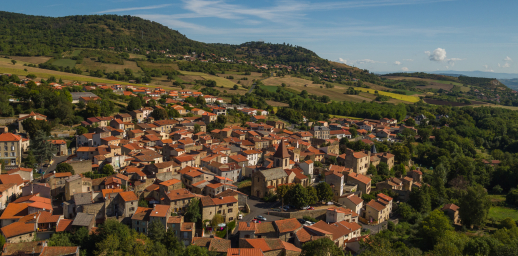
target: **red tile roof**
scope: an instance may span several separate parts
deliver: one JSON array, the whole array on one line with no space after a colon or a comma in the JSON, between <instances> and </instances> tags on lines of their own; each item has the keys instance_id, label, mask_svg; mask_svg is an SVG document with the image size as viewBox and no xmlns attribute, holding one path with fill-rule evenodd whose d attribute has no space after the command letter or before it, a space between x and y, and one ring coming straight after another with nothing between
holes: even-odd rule
<instances>
[{"instance_id":1,"label":"red tile roof","mask_svg":"<svg viewBox=\"0 0 518 256\"><path fill-rule=\"evenodd\" d=\"M137 201L138 199L134 192L132 191L128 191L126 192L122 192L118 194L122 197L121 198L126 202L131 201Z\"/></svg>"},{"instance_id":2,"label":"red tile roof","mask_svg":"<svg viewBox=\"0 0 518 256\"><path fill-rule=\"evenodd\" d=\"M23 138L20 136L15 134L9 133L4 133L0 134L0 141L5 142L17 142L21 140Z\"/></svg>"},{"instance_id":3,"label":"red tile roof","mask_svg":"<svg viewBox=\"0 0 518 256\"><path fill-rule=\"evenodd\" d=\"M292 218L290 219L289 219L274 221L275 224L279 233L282 233L291 232L297 229L298 228L302 227L302 225L297 219L293 218Z\"/></svg>"},{"instance_id":4,"label":"red tile roof","mask_svg":"<svg viewBox=\"0 0 518 256\"><path fill-rule=\"evenodd\" d=\"M73 219L60 219L56 227L56 232L62 232L70 230L72 226Z\"/></svg>"},{"instance_id":5,"label":"red tile roof","mask_svg":"<svg viewBox=\"0 0 518 256\"><path fill-rule=\"evenodd\" d=\"M1 228L1 231L3 235L7 238L9 238L24 234L30 233L35 231L35 223L34 223L15 222L15 223L10 224Z\"/></svg>"},{"instance_id":6,"label":"red tile roof","mask_svg":"<svg viewBox=\"0 0 518 256\"><path fill-rule=\"evenodd\" d=\"M232 248L227 251L227 256L264 256L264 254L260 249L256 248Z\"/></svg>"}]
</instances>

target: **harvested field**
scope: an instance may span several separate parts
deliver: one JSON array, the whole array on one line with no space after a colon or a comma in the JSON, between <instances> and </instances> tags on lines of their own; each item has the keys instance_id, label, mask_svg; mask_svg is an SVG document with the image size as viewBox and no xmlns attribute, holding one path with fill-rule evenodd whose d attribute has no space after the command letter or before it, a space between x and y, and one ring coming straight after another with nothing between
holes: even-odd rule
<instances>
[{"instance_id":1,"label":"harvested field","mask_svg":"<svg viewBox=\"0 0 518 256\"><path fill-rule=\"evenodd\" d=\"M270 100L266 100L267 103L269 103L267 104L272 106L275 107L288 107L289 105L290 104L279 102L278 102Z\"/></svg>"},{"instance_id":2,"label":"harvested field","mask_svg":"<svg viewBox=\"0 0 518 256\"><path fill-rule=\"evenodd\" d=\"M50 57L40 56L34 57L16 56L10 56L10 58L20 62L24 62L28 63L37 64L43 63L52 58Z\"/></svg>"},{"instance_id":3,"label":"harvested field","mask_svg":"<svg viewBox=\"0 0 518 256\"><path fill-rule=\"evenodd\" d=\"M190 76L198 76L203 78L206 80L212 80L216 81L218 87L222 86L225 88L231 88L237 83L234 83L230 80L226 79L222 77L215 76L206 74L205 73L197 72L184 71L180 71L183 75Z\"/></svg>"},{"instance_id":4,"label":"harvested field","mask_svg":"<svg viewBox=\"0 0 518 256\"><path fill-rule=\"evenodd\" d=\"M195 80L206 80L203 77L194 75L195 76L188 75L184 75L182 76L183 75L179 76L180 79L187 83L195 83Z\"/></svg>"},{"instance_id":5,"label":"harvested field","mask_svg":"<svg viewBox=\"0 0 518 256\"><path fill-rule=\"evenodd\" d=\"M177 71L178 69L178 65L174 63L154 63L146 61L140 61L139 60L138 65L143 68L153 69L157 69L163 71L171 72L172 71ZM179 72L183 73L182 71Z\"/></svg>"}]
</instances>

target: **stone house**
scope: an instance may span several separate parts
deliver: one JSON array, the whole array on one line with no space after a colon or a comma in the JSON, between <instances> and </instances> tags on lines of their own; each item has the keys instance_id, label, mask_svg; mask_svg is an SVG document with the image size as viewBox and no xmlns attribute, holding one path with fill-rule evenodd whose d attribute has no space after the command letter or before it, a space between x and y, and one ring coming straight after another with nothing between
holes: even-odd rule
<instances>
[{"instance_id":1,"label":"stone house","mask_svg":"<svg viewBox=\"0 0 518 256\"><path fill-rule=\"evenodd\" d=\"M296 219L294 218L290 218L292 219L287 219L274 221L274 225L277 235L279 239L285 242L287 242L294 236L296 231L304 226Z\"/></svg>"},{"instance_id":2,"label":"stone house","mask_svg":"<svg viewBox=\"0 0 518 256\"><path fill-rule=\"evenodd\" d=\"M338 199L338 203L342 204L343 205L348 209L350 209L357 214L360 215L362 210L364 201L361 198L354 194L349 194L343 196Z\"/></svg>"},{"instance_id":3,"label":"stone house","mask_svg":"<svg viewBox=\"0 0 518 256\"><path fill-rule=\"evenodd\" d=\"M330 130L328 127L322 126L314 126L311 132L314 138L320 139L324 139L326 140L330 138Z\"/></svg>"},{"instance_id":4,"label":"stone house","mask_svg":"<svg viewBox=\"0 0 518 256\"><path fill-rule=\"evenodd\" d=\"M273 224L273 222L263 222L259 223L249 222L240 221L239 224L238 228L239 236L240 239L244 238L248 239L249 238L278 238L278 236L275 228Z\"/></svg>"},{"instance_id":5,"label":"stone house","mask_svg":"<svg viewBox=\"0 0 518 256\"><path fill-rule=\"evenodd\" d=\"M351 172L350 172L347 177L347 183L350 184L358 185L358 190L360 191L364 194L369 194L371 190L371 179L368 177L364 175Z\"/></svg>"},{"instance_id":6,"label":"stone house","mask_svg":"<svg viewBox=\"0 0 518 256\"><path fill-rule=\"evenodd\" d=\"M51 173L45 174L41 180L41 182L46 183L50 185L51 192L51 196L55 197L56 196L60 194L65 192L65 187L66 179L71 176L72 176L72 173L68 172L62 173L58 173L53 172Z\"/></svg>"},{"instance_id":7,"label":"stone house","mask_svg":"<svg viewBox=\"0 0 518 256\"><path fill-rule=\"evenodd\" d=\"M181 189L180 189L169 191L161 201L162 204L165 204L170 206L171 210L171 212L176 213L184 213L186 208L192 199L196 197L197 196L189 191L189 190L183 188Z\"/></svg>"},{"instance_id":8,"label":"stone house","mask_svg":"<svg viewBox=\"0 0 518 256\"><path fill-rule=\"evenodd\" d=\"M235 197L231 196L218 198L212 198L207 196L201 198L202 210L202 220L212 220L215 215L218 214L222 215L224 218L226 223L233 221L237 217L238 211L238 201Z\"/></svg>"},{"instance_id":9,"label":"stone house","mask_svg":"<svg viewBox=\"0 0 518 256\"><path fill-rule=\"evenodd\" d=\"M360 215L350 209L345 208L341 207L331 207L327 209L326 214L326 222L329 223L341 222L342 221L353 222L358 223L358 216Z\"/></svg>"},{"instance_id":10,"label":"stone house","mask_svg":"<svg viewBox=\"0 0 518 256\"><path fill-rule=\"evenodd\" d=\"M4 160L7 166L12 167L16 167L20 166L22 159L22 148L23 150L22 141L22 137L18 135L10 133L0 133L0 160Z\"/></svg>"},{"instance_id":11,"label":"stone house","mask_svg":"<svg viewBox=\"0 0 518 256\"><path fill-rule=\"evenodd\" d=\"M72 196L77 193L81 193L90 192L92 189L92 180L89 178L82 177L79 175L74 175L67 177L65 180L65 198L67 201L72 199Z\"/></svg>"},{"instance_id":12,"label":"stone house","mask_svg":"<svg viewBox=\"0 0 518 256\"><path fill-rule=\"evenodd\" d=\"M459 216L459 208L457 205L453 204L446 204L442 209L443 212L452 220L454 225L461 225L461 220Z\"/></svg>"},{"instance_id":13,"label":"stone house","mask_svg":"<svg viewBox=\"0 0 518 256\"><path fill-rule=\"evenodd\" d=\"M366 174L370 165L370 151L367 152L367 154L363 152L355 152L351 149L347 149L345 154L344 163L340 163L347 168L351 168L353 172L364 175Z\"/></svg>"},{"instance_id":14,"label":"stone house","mask_svg":"<svg viewBox=\"0 0 518 256\"><path fill-rule=\"evenodd\" d=\"M392 210L392 203L393 199L381 193L377 195L377 199L372 199L366 206L364 213L364 218L369 222L375 221L378 223L384 222L390 218L390 214Z\"/></svg>"},{"instance_id":15,"label":"stone house","mask_svg":"<svg viewBox=\"0 0 518 256\"><path fill-rule=\"evenodd\" d=\"M20 175L21 179L25 181L33 181L33 169L31 168L26 168L21 167L7 171L7 174L11 175L15 174Z\"/></svg>"}]
</instances>

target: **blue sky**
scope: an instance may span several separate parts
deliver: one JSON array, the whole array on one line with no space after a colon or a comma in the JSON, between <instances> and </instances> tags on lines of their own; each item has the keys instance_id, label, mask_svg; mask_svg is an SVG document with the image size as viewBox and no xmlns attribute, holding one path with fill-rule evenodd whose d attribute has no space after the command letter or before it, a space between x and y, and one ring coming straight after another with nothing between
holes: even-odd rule
<instances>
[{"instance_id":1,"label":"blue sky","mask_svg":"<svg viewBox=\"0 0 518 256\"><path fill-rule=\"evenodd\" d=\"M36 15L57 16L99 14L133 15L161 23L195 40L212 43L225 43L238 44L249 41L262 41L276 43L288 43L308 48L324 58L345 63L376 72L389 71L434 71L438 70L487 71L502 73L518 73L518 39L517 13L518 1L444 0L353 0L347 1L325 0L320 1L266 0L257 1L219 0L179 0L175 1L107 0L72 1L56 0L22 0L18 1L4 1L1 10Z\"/></svg>"}]
</instances>

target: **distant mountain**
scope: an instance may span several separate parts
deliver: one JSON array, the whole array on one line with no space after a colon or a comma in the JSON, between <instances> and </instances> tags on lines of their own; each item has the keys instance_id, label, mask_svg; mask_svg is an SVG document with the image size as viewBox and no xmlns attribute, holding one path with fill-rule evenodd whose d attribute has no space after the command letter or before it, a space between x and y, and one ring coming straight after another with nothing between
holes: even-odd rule
<instances>
[{"instance_id":1,"label":"distant mountain","mask_svg":"<svg viewBox=\"0 0 518 256\"><path fill-rule=\"evenodd\" d=\"M457 77L461 75L473 77L493 78L498 79L511 79L518 78L518 74L514 73L499 73L480 71L436 71L434 72L429 72L429 73L446 75L450 76L454 76Z\"/></svg>"},{"instance_id":2,"label":"distant mountain","mask_svg":"<svg viewBox=\"0 0 518 256\"><path fill-rule=\"evenodd\" d=\"M514 79L498 79L501 83L512 89L517 90L518 90L518 79L516 78Z\"/></svg>"},{"instance_id":3,"label":"distant mountain","mask_svg":"<svg viewBox=\"0 0 518 256\"><path fill-rule=\"evenodd\" d=\"M205 43L192 40L178 32L158 23L132 16L106 15L81 15L61 17L50 17L29 15L0 11L0 54L24 56L47 56L60 55L64 51L69 51L74 48L114 49L114 50L131 52L137 48L142 55L147 51L159 51L163 50L169 53L182 55L192 53L209 55L213 54L226 57L252 60L264 64L284 64L293 66L306 65L314 65L320 67L331 67L329 61L322 59L314 52L299 46L295 46L288 44L275 44L260 42L250 42L239 45Z\"/></svg>"}]
</instances>

